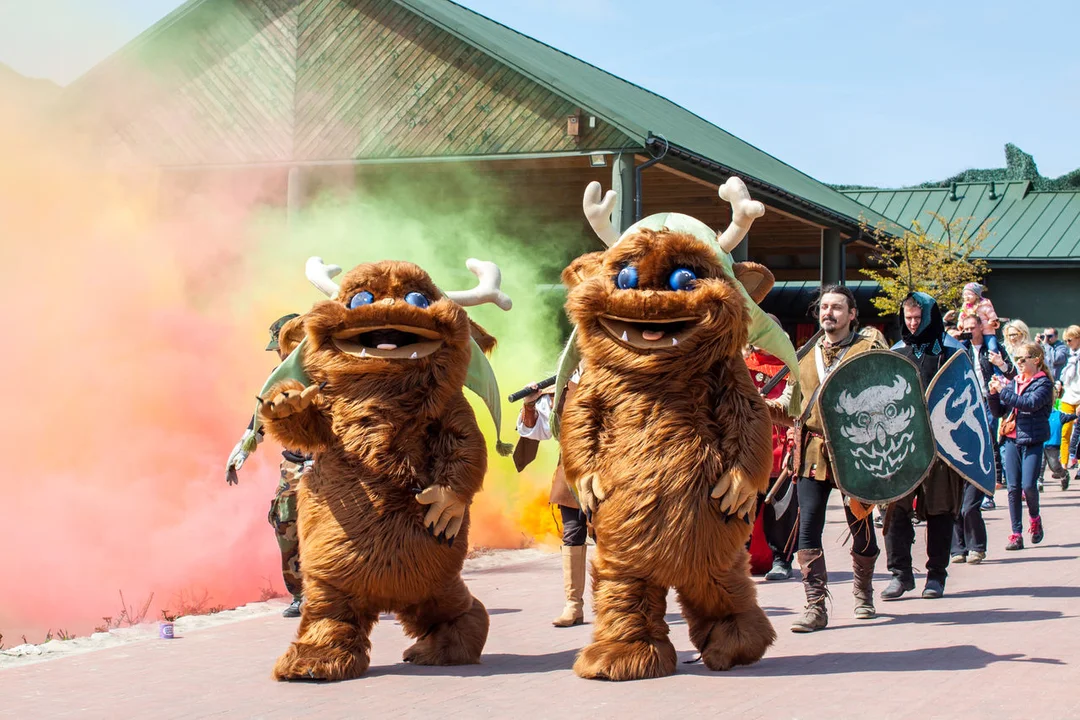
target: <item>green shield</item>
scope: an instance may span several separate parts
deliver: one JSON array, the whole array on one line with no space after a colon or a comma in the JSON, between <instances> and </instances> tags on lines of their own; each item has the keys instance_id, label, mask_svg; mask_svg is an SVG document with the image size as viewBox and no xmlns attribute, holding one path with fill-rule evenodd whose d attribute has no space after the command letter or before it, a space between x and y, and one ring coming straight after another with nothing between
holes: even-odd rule
<instances>
[{"instance_id":1,"label":"green shield","mask_svg":"<svg viewBox=\"0 0 1080 720\"><path fill-rule=\"evenodd\" d=\"M907 495L919 485L925 477L935 457L935 442L922 392L919 371L909 359L889 351L870 351L852 357L829 374L819 392L818 402L826 442L829 446L833 480L843 492L865 503L878 504L891 502Z\"/></svg>"}]
</instances>

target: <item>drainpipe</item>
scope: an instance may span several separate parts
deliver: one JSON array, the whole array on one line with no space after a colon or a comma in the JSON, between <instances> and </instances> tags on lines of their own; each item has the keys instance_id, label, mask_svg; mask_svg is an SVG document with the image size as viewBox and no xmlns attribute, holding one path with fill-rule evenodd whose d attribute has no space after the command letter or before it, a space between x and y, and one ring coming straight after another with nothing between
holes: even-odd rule
<instances>
[{"instance_id":1,"label":"drainpipe","mask_svg":"<svg viewBox=\"0 0 1080 720\"><path fill-rule=\"evenodd\" d=\"M642 217L642 182L641 178L643 170L657 163L665 157L670 146L667 140L661 136L655 136L664 142L664 147L660 154L656 156L644 163L635 167L635 180L634 184L635 188L634 203L634 222L639 221Z\"/></svg>"}]
</instances>

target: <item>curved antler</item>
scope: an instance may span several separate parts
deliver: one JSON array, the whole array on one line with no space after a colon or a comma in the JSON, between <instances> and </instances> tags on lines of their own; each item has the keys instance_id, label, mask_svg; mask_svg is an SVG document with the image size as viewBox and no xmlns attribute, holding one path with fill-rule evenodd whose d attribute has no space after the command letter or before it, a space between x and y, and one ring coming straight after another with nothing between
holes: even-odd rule
<instances>
[{"instance_id":1,"label":"curved antler","mask_svg":"<svg viewBox=\"0 0 1080 720\"><path fill-rule=\"evenodd\" d=\"M321 257L313 256L306 261L305 272L307 279L330 299L335 299L340 287L331 279L342 272L341 267L336 265L326 265Z\"/></svg>"},{"instance_id":2,"label":"curved antler","mask_svg":"<svg viewBox=\"0 0 1080 720\"><path fill-rule=\"evenodd\" d=\"M754 220L765 213L765 207L761 202L752 200L744 182L736 176L731 176L719 189L719 197L732 206L732 221L728 228L718 237L718 243L725 252L730 253L736 248L749 231Z\"/></svg>"},{"instance_id":3,"label":"curved antler","mask_svg":"<svg viewBox=\"0 0 1080 720\"><path fill-rule=\"evenodd\" d=\"M501 290L501 271L495 263L469 258L466 263L467 268L478 278L478 283L473 289L462 291L444 291L444 295L449 299L464 307L480 305L489 302L493 303L505 311L511 310L513 300Z\"/></svg>"},{"instance_id":4,"label":"curved antler","mask_svg":"<svg viewBox=\"0 0 1080 720\"><path fill-rule=\"evenodd\" d=\"M584 213L598 238L608 247L612 246L619 240L619 235L611 223L610 216L615 207L617 196L614 190L610 190L601 198L602 187L598 181L592 181L587 185L583 199L583 207Z\"/></svg>"}]
</instances>

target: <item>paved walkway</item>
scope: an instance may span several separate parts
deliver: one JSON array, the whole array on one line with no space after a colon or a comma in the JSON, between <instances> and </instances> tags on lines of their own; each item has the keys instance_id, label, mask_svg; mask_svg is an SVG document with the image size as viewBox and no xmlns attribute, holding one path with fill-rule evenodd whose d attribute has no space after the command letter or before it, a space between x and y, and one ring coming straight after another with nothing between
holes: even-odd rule
<instances>
[{"instance_id":1,"label":"paved walkway","mask_svg":"<svg viewBox=\"0 0 1080 720\"><path fill-rule=\"evenodd\" d=\"M372 668L362 680L327 685L274 683L269 676L274 661L290 642L297 620L263 617L194 632L174 641L152 640L0 671L0 717L99 717L118 718L267 717L563 718L572 713L592 717L628 717L849 718L1080 718L1072 692L1080 682L1080 563L1080 491L1060 492L1054 482L1044 495L1045 543L1018 553L1004 552L1009 519L1003 491L998 492L999 509L986 513L991 543L989 558L980 566L953 566L944 599L932 601L917 597L878 605L881 617L865 623L853 620L848 555L839 544L843 515L834 500L826 537L833 602L829 629L809 635L792 635L787 626L804 599L798 582L759 584L760 600L778 629L778 642L758 665L714 674L700 664L680 664L676 677L622 684L580 680L570 670L576 651L589 639L590 625L557 631L547 622L560 607L561 570L557 555L470 574L465 579L491 611L491 631L482 666L448 668L416 667L399 662L408 641L389 616L374 629ZM681 662L695 655L673 598L668 617ZM877 591L885 584L884 557L875 579ZM915 557L925 556L920 536Z\"/></svg>"}]
</instances>

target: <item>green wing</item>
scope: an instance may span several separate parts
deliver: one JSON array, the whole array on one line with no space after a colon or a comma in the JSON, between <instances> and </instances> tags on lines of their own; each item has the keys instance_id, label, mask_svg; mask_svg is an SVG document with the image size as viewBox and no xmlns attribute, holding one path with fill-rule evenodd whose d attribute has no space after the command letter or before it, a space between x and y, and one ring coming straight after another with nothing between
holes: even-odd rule
<instances>
[{"instance_id":1,"label":"green wing","mask_svg":"<svg viewBox=\"0 0 1080 720\"><path fill-rule=\"evenodd\" d=\"M501 441L501 405L498 385L496 377L488 359L474 340L470 340L471 344L471 356L466 379L465 386L481 398L488 409L494 423L496 435L496 448L498 453L503 456L509 456L513 451L513 445Z\"/></svg>"},{"instance_id":2,"label":"green wing","mask_svg":"<svg viewBox=\"0 0 1080 720\"><path fill-rule=\"evenodd\" d=\"M305 388L312 383L304 368L302 364L303 351L307 343L306 336L287 357L268 377L258 395L261 399L275 384L287 379L298 380ZM256 406L254 415L255 419L250 437L245 438L243 449L250 453L255 451L255 438L262 426L259 416L260 403ZM247 447L249 443L251 447Z\"/></svg>"}]
</instances>

